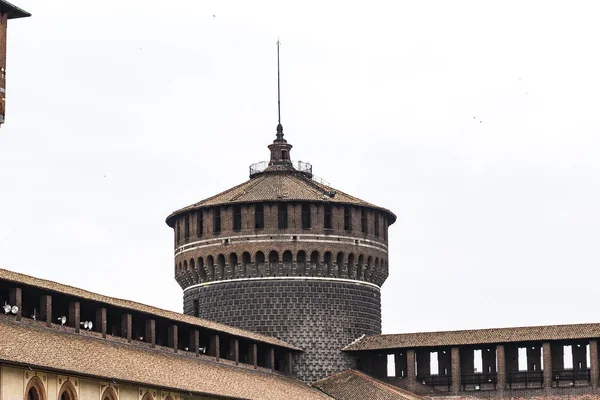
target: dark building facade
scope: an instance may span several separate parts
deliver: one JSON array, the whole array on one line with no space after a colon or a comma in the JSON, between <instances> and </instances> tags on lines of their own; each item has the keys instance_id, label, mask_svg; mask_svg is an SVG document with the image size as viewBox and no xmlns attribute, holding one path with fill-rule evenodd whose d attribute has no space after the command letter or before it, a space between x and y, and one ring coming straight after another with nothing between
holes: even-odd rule
<instances>
[{"instance_id":1,"label":"dark building facade","mask_svg":"<svg viewBox=\"0 0 600 400\"><path fill-rule=\"evenodd\" d=\"M313 176L311 164L290 161L291 146L283 137L283 130L280 124L277 129L277 137L269 147L271 154L270 161L250 166L250 180L224 192L177 211L167 217L167 223L175 231L175 278L184 290L184 313L281 338L304 350L294 364L294 375L306 381L314 381L355 366L351 356L339 350L361 336L381 333L381 313L380 288L388 275L388 228L397 218L388 210L371 204L332 188Z\"/></svg>"},{"instance_id":2,"label":"dark building facade","mask_svg":"<svg viewBox=\"0 0 600 400\"><path fill-rule=\"evenodd\" d=\"M5 105L6 89L6 57L8 20L18 18L29 17L31 14L8 2L3 0L0 0L0 126L4 123L5 117L5 111L6 103Z\"/></svg>"}]
</instances>

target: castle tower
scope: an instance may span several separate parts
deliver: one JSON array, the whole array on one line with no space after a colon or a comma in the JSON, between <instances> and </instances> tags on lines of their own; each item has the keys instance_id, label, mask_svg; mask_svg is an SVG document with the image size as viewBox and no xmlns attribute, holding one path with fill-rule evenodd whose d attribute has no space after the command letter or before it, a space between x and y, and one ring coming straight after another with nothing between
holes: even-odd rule
<instances>
[{"instance_id":1,"label":"castle tower","mask_svg":"<svg viewBox=\"0 0 600 400\"><path fill-rule=\"evenodd\" d=\"M294 374L302 380L313 381L354 366L352 360L339 350L364 334L381 334L380 288L388 275L388 226L397 219L392 212L336 190L313 177L311 164L301 162L294 164L290 159L291 146L284 138L283 129L279 123L276 138L268 147L271 153L270 161L251 165L249 180L226 191L174 212L165 221L175 232L175 278L184 291L184 313L193 315L280 338L305 350L294 362Z\"/></svg>"},{"instance_id":2,"label":"castle tower","mask_svg":"<svg viewBox=\"0 0 600 400\"><path fill-rule=\"evenodd\" d=\"M7 36L7 27L9 19L28 17L32 15L4 0L0 0L0 126L5 122L5 107L6 85L6 58Z\"/></svg>"}]
</instances>

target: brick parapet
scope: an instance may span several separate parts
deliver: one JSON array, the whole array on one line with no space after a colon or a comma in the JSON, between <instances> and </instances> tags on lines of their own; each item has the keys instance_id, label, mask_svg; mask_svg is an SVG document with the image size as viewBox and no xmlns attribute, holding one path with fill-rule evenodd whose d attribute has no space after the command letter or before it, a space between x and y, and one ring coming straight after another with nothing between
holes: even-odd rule
<instances>
[{"instance_id":1,"label":"brick parapet","mask_svg":"<svg viewBox=\"0 0 600 400\"><path fill-rule=\"evenodd\" d=\"M176 248L188 242L198 239L208 239L239 234L250 235L261 233L267 234L288 233L306 233L324 235L330 234L357 237L387 245L387 230L389 226L383 211L363 206L349 205L351 214L351 229L344 229L344 204L332 204L332 229L325 229L324 224L324 212L325 202L310 202L311 210L311 228L302 229L302 205L308 202L280 200L282 201L263 202L264 216L264 228L255 228L254 205L258 203L240 203L241 209L241 229L233 230L234 208L232 204L205 207L180 213L173 220L173 229L179 229L179 240L174 242ZM288 229L278 229L278 205L282 203L288 204ZM213 211L216 207L220 207L221 231L215 233L213 229ZM361 228L361 209L367 210L367 233L363 233ZM376 214L380 218L379 235L375 235L374 228L374 219ZM202 211L203 227L202 233L198 231L197 217ZM186 214L189 219L189 238L185 238L185 222Z\"/></svg>"}]
</instances>

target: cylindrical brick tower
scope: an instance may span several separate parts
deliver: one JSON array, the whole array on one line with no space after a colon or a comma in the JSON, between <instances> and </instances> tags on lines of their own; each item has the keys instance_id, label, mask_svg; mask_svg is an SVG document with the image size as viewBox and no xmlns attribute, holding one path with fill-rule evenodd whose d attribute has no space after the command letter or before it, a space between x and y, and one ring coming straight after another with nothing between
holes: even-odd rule
<instances>
[{"instance_id":1,"label":"cylindrical brick tower","mask_svg":"<svg viewBox=\"0 0 600 400\"><path fill-rule=\"evenodd\" d=\"M294 362L294 374L302 380L313 381L354 366L352 360L340 350L362 335L381 333L380 287L388 276L388 227L397 217L388 210L371 204L332 188L313 176L311 164L290 161L291 146L283 137L283 128L278 124L277 137L269 147L271 154L270 161L251 165L249 180L226 191L174 212L165 220L175 233L175 278L184 290L184 313L193 315L280 338L305 350Z\"/></svg>"}]
</instances>

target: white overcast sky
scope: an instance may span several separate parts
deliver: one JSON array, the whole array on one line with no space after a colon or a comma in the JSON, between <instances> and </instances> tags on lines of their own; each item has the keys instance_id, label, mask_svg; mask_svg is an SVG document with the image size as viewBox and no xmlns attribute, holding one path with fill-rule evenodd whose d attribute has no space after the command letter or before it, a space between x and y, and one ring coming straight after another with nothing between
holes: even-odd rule
<instances>
[{"instance_id":1,"label":"white overcast sky","mask_svg":"<svg viewBox=\"0 0 600 400\"><path fill-rule=\"evenodd\" d=\"M282 41L282 117L293 158L313 163L314 172L341 190L392 210L399 218L390 230L390 276L382 289L384 333L600 321L597 304L600 261L600 99L599 4L595 1L472 1L308 2L101 0L13 0L33 14L33 18L9 21L7 122L0 130L0 267L181 312L183 293L173 278L173 236L163 219L172 211L247 180L248 164L268 158L267 145L274 139L276 123L276 38Z\"/></svg>"}]
</instances>

